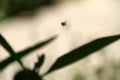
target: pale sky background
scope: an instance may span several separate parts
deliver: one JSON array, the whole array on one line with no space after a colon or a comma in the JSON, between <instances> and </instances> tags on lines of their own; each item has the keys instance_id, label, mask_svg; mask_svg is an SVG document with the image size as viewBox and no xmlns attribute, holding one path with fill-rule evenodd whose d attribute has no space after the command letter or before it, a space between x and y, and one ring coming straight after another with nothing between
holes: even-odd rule
<instances>
[{"instance_id":1,"label":"pale sky background","mask_svg":"<svg viewBox=\"0 0 120 80\"><path fill-rule=\"evenodd\" d=\"M38 54L45 53L46 57L46 60L41 73L44 73L52 64L58 57L77 47L97 38L106 36L110 35L119 34L120 32L120 11L119 5L120 1L118 0L89 0L73 1L67 0L69 1L55 5L55 7L46 7L37 11L35 16L34 17L26 18L25 17L19 18L15 18L6 20L1 23L0 32L7 40L12 46L16 52L28 47L40 41L46 40L47 39L55 35L58 35L58 38L52 43L48 46L34 52L35 53L26 57L22 60L27 67L32 68L37 59L36 59ZM74 65L64 68L53 73L45 77L45 80L72 80L73 75L80 71L84 71L83 68L90 73L92 69L90 68L94 68L98 66L103 63L105 59L100 55L104 53L106 59L109 60L114 59L118 60L120 57L119 51L120 45L120 41L118 41L102 50L97 52L99 54L94 54L78 63L75 63ZM14 75L16 71L20 69L19 65L15 63L15 64L11 65L4 70L4 71L0 73L0 80L12 80L13 76ZM0 46L0 61L1 61L9 56L7 52ZM67 22L67 26L63 27L61 25L62 20ZM87 64L90 67L86 67ZM81 68L78 67L81 65Z\"/></svg>"}]
</instances>

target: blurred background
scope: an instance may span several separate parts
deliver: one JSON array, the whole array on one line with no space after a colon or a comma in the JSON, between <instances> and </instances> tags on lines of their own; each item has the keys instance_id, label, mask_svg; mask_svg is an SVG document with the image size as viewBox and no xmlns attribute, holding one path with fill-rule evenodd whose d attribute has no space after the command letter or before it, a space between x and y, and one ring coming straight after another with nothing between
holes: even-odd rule
<instances>
[{"instance_id":1,"label":"blurred background","mask_svg":"<svg viewBox=\"0 0 120 80\"><path fill-rule=\"evenodd\" d=\"M23 58L22 61L26 67L30 68L31 70L34 66L34 64L37 60L37 56L43 53L45 53L46 56L45 63L42 67L40 74L41 74L47 71L51 66L57 58L70 51L88 42L98 38L111 35L120 34L120 1L118 0L62 0L46 6L41 6L31 12L23 11L23 12L18 15L19 12L19 11L15 13L14 11L12 12L13 8L9 8L7 16L11 16L9 17L0 22L0 34L2 34L10 44L16 52L20 51L41 41L43 41L55 35L57 35L58 36L56 40L51 43L47 46L39 50L34 51L33 54L31 54ZM48 75L44 77L44 80L120 80L120 56L119 52L120 46L120 41L118 41L97 52L67 67L63 68ZM13 80L15 73L21 69L21 68L16 61L3 70L0 74L0 80ZM8 52L4 50L4 49L0 44L0 62L1 62L9 56ZM66 25L64 26L61 25L61 22L66 22ZM19 16L13 16L12 14L16 14ZM0 15L4 15L1 12ZM26 3L25 5L22 6L26 6Z\"/></svg>"}]
</instances>

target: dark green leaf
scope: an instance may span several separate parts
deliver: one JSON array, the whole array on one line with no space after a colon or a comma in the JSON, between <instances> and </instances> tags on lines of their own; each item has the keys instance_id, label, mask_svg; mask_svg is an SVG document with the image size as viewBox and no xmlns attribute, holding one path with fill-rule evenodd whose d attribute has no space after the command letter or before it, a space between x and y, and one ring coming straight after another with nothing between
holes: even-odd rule
<instances>
[{"instance_id":1,"label":"dark green leaf","mask_svg":"<svg viewBox=\"0 0 120 80\"><path fill-rule=\"evenodd\" d=\"M62 68L75 62L91 54L92 53L97 51L112 43L117 40L120 39L120 35L114 35L116 36L112 36L101 38L98 39L84 45L66 54L57 59L56 61L48 71L48 72L43 75L45 75L58 69Z\"/></svg>"},{"instance_id":2,"label":"dark green leaf","mask_svg":"<svg viewBox=\"0 0 120 80\"><path fill-rule=\"evenodd\" d=\"M11 47L2 35L0 33L0 44L11 54L9 55L14 55L15 53L13 49Z\"/></svg>"},{"instance_id":3,"label":"dark green leaf","mask_svg":"<svg viewBox=\"0 0 120 80\"><path fill-rule=\"evenodd\" d=\"M18 56L21 57L22 57L37 49L42 47L49 43L55 39L56 39L56 36L53 37L43 42L38 43L35 45L26 49L19 52L18 51Z\"/></svg>"},{"instance_id":4,"label":"dark green leaf","mask_svg":"<svg viewBox=\"0 0 120 80\"><path fill-rule=\"evenodd\" d=\"M43 53L42 55L38 57L38 61L35 65L34 70L35 72L39 72L38 71L41 67L44 61L45 57L45 55Z\"/></svg>"},{"instance_id":5,"label":"dark green leaf","mask_svg":"<svg viewBox=\"0 0 120 80\"><path fill-rule=\"evenodd\" d=\"M24 50L17 53L16 54L17 58L20 59L34 51L39 48L42 48L43 47L52 41L56 38L56 37L57 36L53 37L45 41L39 43L35 45ZM11 56L5 60L1 62L0 63L0 70L2 70L11 63L17 60L13 57L15 56Z\"/></svg>"},{"instance_id":6,"label":"dark green leaf","mask_svg":"<svg viewBox=\"0 0 120 80\"><path fill-rule=\"evenodd\" d=\"M17 54L16 56L14 51L9 44L1 34L0 35L0 44L7 50L11 57L12 55L14 59L18 61L18 62L21 66L24 70L24 67L21 61L17 56Z\"/></svg>"},{"instance_id":7,"label":"dark green leaf","mask_svg":"<svg viewBox=\"0 0 120 80\"><path fill-rule=\"evenodd\" d=\"M38 76L40 75L28 69L24 69L26 70L22 70L16 73L14 78L12 79L15 80L43 80L41 76Z\"/></svg>"}]
</instances>

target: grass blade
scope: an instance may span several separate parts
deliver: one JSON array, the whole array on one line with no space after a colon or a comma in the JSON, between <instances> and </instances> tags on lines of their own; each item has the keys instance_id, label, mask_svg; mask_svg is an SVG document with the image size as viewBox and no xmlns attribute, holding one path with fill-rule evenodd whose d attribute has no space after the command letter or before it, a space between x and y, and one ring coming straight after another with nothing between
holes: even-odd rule
<instances>
[{"instance_id":1,"label":"grass blade","mask_svg":"<svg viewBox=\"0 0 120 80\"><path fill-rule=\"evenodd\" d=\"M29 54L35 50L39 48L42 48L43 47L52 41L56 38L56 37L57 36L53 37L45 41L39 43L35 45L24 50L17 53L16 54L16 55L19 60L25 56ZM15 56L11 56L5 60L1 62L0 63L0 70L2 70L11 63L17 60L13 57Z\"/></svg>"},{"instance_id":2,"label":"grass blade","mask_svg":"<svg viewBox=\"0 0 120 80\"><path fill-rule=\"evenodd\" d=\"M56 39L56 36L53 37L43 42L38 43L35 45L26 49L19 52L18 51L18 55L20 58L24 56L29 54L29 53L34 51L35 50L44 46L49 43L55 39Z\"/></svg>"},{"instance_id":3,"label":"grass blade","mask_svg":"<svg viewBox=\"0 0 120 80\"><path fill-rule=\"evenodd\" d=\"M11 46L9 44L1 34L0 35L0 44L11 54L9 55L14 55L15 53Z\"/></svg>"},{"instance_id":4,"label":"grass blade","mask_svg":"<svg viewBox=\"0 0 120 80\"><path fill-rule=\"evenodd\" d=\"M93 53L94 52L98 51L99 50L112 43L119 39L120 39L120 35L114 35L116 36L112 36L100 38L91 42L84 45L66 54L57 59L56 61L48 71L49 72L46 72L43 76L48 74L49 73L64 67L69 65L87 56Z\"/></svg>"},{"instance_id":5,"label":"grass blade","mask_svg":"<svg viewBox=\"0 0 120 80\"><path fill-rule=\"evenodd\" d=\"M2 35L0 33L0 44L7 50L11 57L12 56L13 56L14 60L15 58L24 70L24 67L21 61L15 54L14 50L12 48Z\"/></svg>"}]
</instances>

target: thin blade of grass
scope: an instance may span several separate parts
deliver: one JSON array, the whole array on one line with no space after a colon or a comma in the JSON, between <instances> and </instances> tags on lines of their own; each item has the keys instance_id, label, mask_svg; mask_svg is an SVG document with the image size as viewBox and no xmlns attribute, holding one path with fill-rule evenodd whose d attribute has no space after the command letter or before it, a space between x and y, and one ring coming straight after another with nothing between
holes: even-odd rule
<instances>
[{"instance_id":1,"label":"thin blade of grass","mask_svg":"<svg viewBox=\"0 0 120 80\"><path fill-rule=\"evenodd\" d=\"M9 53L11 54L9 55L14 55L15 53L11 46L9 44L1 34L0 35L0 43L8 52Z\"/></svg>"},{"instance_id":2,"label":"thin blade of grass","mask_svg":"<svg viewBox=\"0 0 120 80\"><path fill-rule=\"evenodd\" d=\"M18 56L21 57L22 57L29 54L31 52L35 50L44 46L52 41L56 39L56 36L53 37L43 42L41 42L33 46L19 52L18 51Z\"/></svg>"},{"instance_id":3,"label":"thin blade of grass","mask_svg":"<svg viewBox=\"0 0 120 80\"><path fill-rule=\"evenodd\" d=\"M20 59L18 59L18 58L15 54L14 50L12 48L3 36L0 34L0 44L7 50L11 57L12 56L13 56L14 60L15 58L24 70L24 67Z\"/></svg>"},{"instance_id":4,"label":"thin blade of grass","mask_svg":"<svg viewBox=\"0 0 120 80\"><path fill-rule=\"evenodd\" d=\"M94 52L98 51L99 50L112 43L119 39L120 39L120 35L114 35L116 36L112 36L100 38L98 39L88 43L70 52L58 58L52 66L49 70L47 70L49 71L44 74L43 75L43 76L48 74L49 73L59 69L67 66L85 57L93 53Z\"/></svg>"},{"instance_id":5,"label":"thin blade of grass","mask_svg":"<svg viewBox=\"0 0 120 80\"><path fill-rule=\"evenodd\" d=\"M17 53L16 54L16 55L19 60L25 56L29 54L39 48L39 49L43 47L49 43L56 39L56 36L53 37L45 41L39 43L35 45L24 50ZM0 70L2 70L11 63L17 60L13 57L15 56L11 56L5 60L1 62L0 63Z\"/></svg>"}]
</instances>

